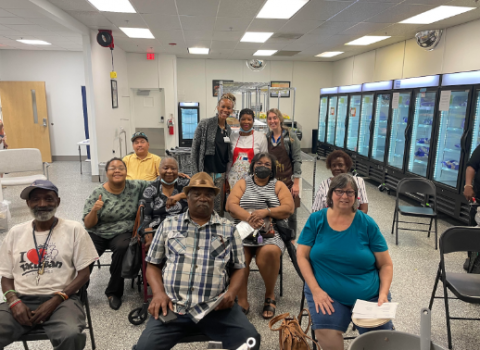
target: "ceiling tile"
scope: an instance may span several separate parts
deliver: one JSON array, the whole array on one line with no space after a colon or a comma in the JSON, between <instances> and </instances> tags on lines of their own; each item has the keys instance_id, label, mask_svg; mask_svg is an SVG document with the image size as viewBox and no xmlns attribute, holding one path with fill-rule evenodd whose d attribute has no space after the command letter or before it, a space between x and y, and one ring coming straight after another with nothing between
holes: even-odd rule
<instances>
[{"instance_id":1,"label":"ceiling tile","mask_svg":"<svg viewBox=\"0 0 480 350\"><path fill-rule=\"evenodd\" d=\"M177 15L177 11L175 3L175 0L130 0L130 2L137 12L143 14L152 14L173 15ZM74 1L79 1L77 0L71 0Z\"/></svg>"},{"instance_id":2,"label":"ceiling tile","mask_svg":"<svg viewBox=\"0 0 480 350\"><path fill-rule=\"evenodd\" d=\"M147 39L120 38L115 40L115 45L117 45L124 50L128 52L145 52L152 46L154 50L158 46L162 46L159 44L157 44L155 40Z\"/></svg>"},{"instance_id":3,"label":"ceiling tile","mask_svg":"<svg viewBox=\"0 0 480 350\"><path fill-rule=\"evenodd\" d=\"M45 18L45 15L38 10L39 11L32 9L8 9L8 13L9 12L19 17L24 18Z\"/></svg>"},{"instance_id":4,"label":"ceiling tile","mask_svg":"<svg viewBox=\"0 0 480 350\"><path fill-rule=\"evenodd\" d=\"M285 47L288 43L288 41L271 42L269 40L261 46L260 49L265 50L281 50L285 48Z\"/></svg>"},{"instance_id":5,"label":"ceiling tile","mask_svg":"<svg viewBox=\"0 0 480 350\"><path fill-rule=\"evenodd\" d=\"M354 4L338 14L331 19L333 21L337 21L344 22L353 21L360 22L372 17L382 12L395 5L391 3L356 3Z\"/></svg>"},{"instance_id":6,"label":"ceiling tile","mask_svg":"<svg viewBox=\"0 0 480 350\"><path fill-rule=\"evenodd\" d=\"M185 42L183 34L183 32L179 30L165 31L152 30L152 32L156 39L161 41L163 43L171 43L184 44Z\"/></svg>"},{"instance_id":7,"label":"ceiling tile","mask_svg":"<svg viewBox=\"0 0 480 350\"><path fill-rule=\"evenodd\" d=\"M234 49L237 44L237 41L212 41L211 46L212 49Z\"/></svg>"},{"instance_id":8,"label":"ceiling tile","mask_svg":"<svg viewBox=\"0 0 480 350\"><path fill-rule=\"evenodd\" d=\"M65 11L81 22L87 26L95 28L103 27L105 29L109 29L112 27L112 23L108 19L98 12L90 11L91 12L77 11Z\"/></svg>"},{"instance_id":9,"label":"ceiling tile","mask_svg":"<svg viewBox=\"0 0 480 350\"><path fill-rule=\"evenodd\" d=\"M199 30L195 31L184 31L185 39L187 41L191 39L198 40L212 40L212 37L213 31L203 30Z\"/></svg>"},{"instance_id":10,"label":"ceiling tile","mask_svg":"<svg viewBox=\"0 0 480 350\"><path fill-rule=\"evenodd\" d=\"M239 41L244 34L244 32L242 31L214 31L213 34L213 40L224 41Z\"/></svg>"},{"instance_id":11,"label":"ceiling tile","mask_svg":"<svg viewBox=\"0 0 480 350\"><path fill-rule=\"evenodd\" d=\"M45 25L41 27L43 27L58 35L60 35L66 37L81 37L81 34L78 32L76 32L65 27L61 25Z\"/></svg>"},{"instance_id":12,"label":"ceiling tile","mask_svg":"<svg viewBox=\"0 0 480 350\"><path fill-rule=\"evenodd\" d=\"M244 42L240 42L236 45L235 49L238 50L257 50L261 48L264 44L262 43L254 43Z\"/></svg>"},{"instance_id":13,"label":"ceiling tile","mask_svg":"<svg viewBox=\"0 0 480 350\"><path fill-rule=\"evenodd\" d=\"M259 19L255 18L250 24L248 28L248 31L253 32L275 32L277 31L284 25L288 22L288 20L278 19Z\"/></svg>"},{"instance_id":14,"label":"ceiling tile","mask_svg":"<svg viewBox=\"0 0 480 350\"><path fill-rule=\"evenodd\" d=\"M48 25L60 25L56 21L50 18L46 17L42 18L32 18L28 19L28 22L30 23L11 23L14 24L30 24L43 25L41 26Z\"/></svg>"},{"instance_id":15,"label":"ceiling tile","mask_svg":"<svg viewBox=\"0 0 480 350\"><path fill-rule=\"evenodd\" d=\"M390 23L374 23L362 22L342 32L342 34L351 34L356 35L359 37L370 34L375 31L381 30L382 29L387 27L392 24Z\"/></svg>"},{"instance_id":16,"label":"ceiling tile","mask_svg":"<svg viewBox=\"0 0 480 350\"><path fill-rule=\"evenodd\" d=\"M31 24L30 20L22 19L24 18L14 17L0 17L0 25L17 24Z\"/></svg>"},{"instance_id":17,"label":"ceiling tile","mask_svg":"<svg viewBox=\"0 0 480 350\"><path fill-rule=\"evenodd\" d=\"M161 51L161 52L166 53L175 54L177 55L188 54L188 52L186 46L185 47L171 46L162 46Z\"/></svg>"},{"instance_id":18,"label":"ceiling tile","mask_svg":"<svg viewBox=\"0 0 480 350\"><path fill-rule=\"evenodd\" d=\"M53 4L59 8L65 10L91 11L97 11L97 9L86 0L82 1L76 0L49 0L49 2ZM0 7L4 7L2 6L1 5L1 1L0 3ZM14 0L12 1L16 1L18 0Z\"/></svg>"},{"instance_id":19,"label":"ceiling tile","mask_svg":"<svg viewBox=\"0 0 480 350\"><path fill-rule=\"evenodd\" d=\"M422 25L406 24L395 23L395 24L389 26L380 30L373 32L372 35L379 35L400 36L404 36L409 37L414 36L414 35Z\"/></svg>"},{"instance_id":20,"label":"ceiling tile","mask_svg":"<svg viewBox=\"0 0 480 350\"><path fill-rule=\"evenodd\" d=\"M220 7L218 13L218 17L227 17L245 18L249 20L249 21L257 15L264 3L264 0L221 0Z\"/></svg>"},{"instance_id":21,"label":"ceiling tile","mask_svg":"<svg viewBox=\"0 0 480 350\"><path fill-rule=\"evenodd\" d=\"M194 16L199 16L216 17L220 0L204 0L200 1L196 0L176 0L177 7L179 15Z\"/></svg>"},{"instance_id":22,"label":"ceiling tile","mask_svg":"<svg viewBox=\"0 0 480 350\"><path fill-rule=\"evenodd\" d=\"M234 50L232 49L211 49L208 56L222 59L223 58L235 58L234 55Z\"/></svg>"},{"instance_id":23,"label":"ceiling tile","mask_svg":"<svg viewBox=\"0 0 480 350\"><path fill-rule=\"evenodd\" d=\"M335 22L329 21L324 23L316 29L310 32L308 35L312 35L327 36L337 34L342 32L352 27L358 23L359 22Z\"/></svg>"},{"instance_id":24,"label":"ceiling tile","mask_svg":"<svg viewBox=\"0 0 480 350\"><path fill-rule=\"evenodd\" d=\"M411 17L429 10L436 6L412 5L400 4L386 10L378 15L372 16L364 22L389 23L396 23L404 20Z\"/></svg>"},{"instance_id":25,"label":"ceiling tile","mask_svg":"<svg viewBox=\"0 0 480 350\"><path fill-rule=\"evenodd\" d=\"M210 48L211 42L210 40L191 39L187 40L186 39L186 43L187 47L197 47Z\"/></svg>"},{"instance_id":26,"label":"ceiling tile","mask_svg":"<svg viewBox=\"0 0 480 350\"><path fill-rule=\"evenodd\" d=\"M359 3L365 2L374 3L400 3L406 1L404 0L358 0ZM419 1L423 1L421 0L416 0ZM435 1L437 0L432 0ZM425 0L427 1L429 0Z\"/></svg>"},{"instance_id":27,"label":"ceiling tile","mask_svg":"<svg viewBox=\"0 0 480 350\"><path fill-rule=\"evenodd\" d=\"M0 17L11 17L15 18L18 16L14 15L14 14L2 9L0 9Z\"/></svg>"},{"instance_id":28,"label":"ceiling tile","mask_svg":"<svg viewBox=\"0 0 480 350\"><path fill-rule=\"evenodd\" d=\"M141 15L147 24L151 31L156 30L166 31L171 30L181 30L180 20L178 16L166 15L148 14Z\"/></svg>"},{"instance_id":29,"label":"ceiling tile","mask_svg":"<svg viewBox=\"0 0 480 350\"><path fill-rule=\"evenodd\" d=\"M7 9L14 9L12 8L21 9L33 9L37 8L37 6L31 2L27 0L0 0L0 8Z\"/></svg>"},{"instance_id":30,"label":"ceiling tile","mask_svg":"<svg viewBox=\"0 0 480 350\"><path fill-rule=\"evenodd\" d=\"M354 1L309 1L292 19L298 20L302 20L306 19L313 20L327 20L336 15L354 3Z\"/></svg>"},{"instance_id":31,"label":"ceiling tile","mask_svg":"<svg viewBox=\"0 0 480 350\"><path fill-rule=\"evenodd\" d=\"M51 31L46 28L43 27L38 25L8 25L8 27L14 30L24 33L28 34L45 33L51 33Z\"/></svg>"},{"instance_id":32,"label":"ceiling tile","mask_svg":"<svg viewBox=\"0 0 480 350\"><path fill-rule=\"evenodd\" d=\"M182 27L183 31L193 31L202 30L207 31L205 30L213 31L215 24L215 17L190 16L180 16L180 20Z\"/></svg>"},{"instance_id":33,"label":"ceiling tile","mask_svg":"<svg viewBox=\"0 0 480 350\"><path fill-rule=\"evenodd\" d=\"M447 4L450 5L451 0L404 0L403 4L408 4L427 5L433 5L438 6ZM470 1L470 5L473 6L472 1Z\"/></svg>"},{"instance_id":34,"label":"ceiling tile","mask_svg":"<svg viewBox=\"0 0 480 350\"><path fill-rule=\"evenodd\" d=\"M295 41L285 45L283 48L285 50L295 50L302 51L307 49L311 47L313 45L309 43L300 43Z\"/></svg>"},{"instance_id":35,"label":"ceiling tile","mask_svg":"<svg viewBox=\"0 0 480 350\"><path fill-rule=\"evenodd\" d=\"M100 13L105 17L112 23L118 27L142 28L146 28L147 24L146 23L140 14L130 13L123 13L105 12Z\"/></svg>"},{"instance_id":36,"label":"ceiling tile","mask_svg":"<svg viewBox=\"0 0 480 350\"><path fill-rule=\"evenodd\" d=\"M280 32L285 33L292 33L305 34L315 29L321 25L325 21L309 20L297 20L294 18L290 20L280 29Z\"/></svg>"},{"instance_id":37,"label":"ceiling tile","mask_svg":"<svg viewBox=\"0 0 480 350\"><path fill-rule=\"evenodd\" d=\"M430 24L421 26L420 29L424 30L431 29L443 29L454 26L459 25L471 21L475 20L480 19L480 8L477 9L440 21Z\"/></svg>"},{"instance_id":38,"label":"ceiling tile","mask_svg":"<svg viewBox=\"0 0 480 350\"><path fill-rule=\"evenodd\" d=\"M235 58L240 59L251 59L253 55L256 50L234 50L234 52L233 54Z\"/></svg>"},{"instance_id":39,"label":"ceiling tile","mask_svg":"<svg viewBox=\"0 0 480 350\"><path fill-rule=\"evenodd\" d=\"M249 21L242 18L222 17L217 17L216 19L215 28L213 28L217 31L246 31L247 27L248 27L250 22Z\"/></svg>"}]
</instances>

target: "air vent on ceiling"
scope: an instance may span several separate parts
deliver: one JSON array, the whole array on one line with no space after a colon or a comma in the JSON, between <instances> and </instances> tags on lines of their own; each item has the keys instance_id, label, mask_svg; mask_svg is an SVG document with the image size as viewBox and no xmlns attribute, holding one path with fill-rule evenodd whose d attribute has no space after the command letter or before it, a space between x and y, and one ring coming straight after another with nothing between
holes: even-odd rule
<instances>
[{"instance_id":1,"label":"air vent on ceiling","mask_svg":"<svg viewBox=\"0 0 480 350\"><path fill-rule=\"evenodd\" d=\"M141 89L137 90L137 95L142 96L149 96L150 90L139 90Z\"/></svg>"},{"instance_id":2,"label":"air vent on ceiling","mask_svg":"<svg viewBox=\"0 0 480 350\"><path fill-rule=\"evenodd\" d=\"M272 56L293 56L301 52L302 51L278 51Z\"/></svg>"},{"instance_id":3,"label":"air vent on ceiling","mask_svg":"<svg viewBox=\"0 0 480 350\"><path fill-rule=\"evenodd\" d=\"M287 33L277 33L273 35L272 36L271 38L283 39L288 40L295 40L303 36L303 34Z\"/></svg>"}]
</instances>

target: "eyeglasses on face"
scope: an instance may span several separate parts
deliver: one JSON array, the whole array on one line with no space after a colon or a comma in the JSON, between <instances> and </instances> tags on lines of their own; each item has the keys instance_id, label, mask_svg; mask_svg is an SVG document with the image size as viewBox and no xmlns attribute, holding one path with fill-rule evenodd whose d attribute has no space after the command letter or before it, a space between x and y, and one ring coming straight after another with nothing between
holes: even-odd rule
<instances>
[{"instance_id":1,"label":"eyeglasses on face","mask_svg":"<svg viewBox=\"0 0 480 350\"><path fill-rule=\"evenodd\" d=\"M123 166L118 166L120 167L108 167L107 171L108 170L109 171L113 171L117 170L121 171L125 171L127 169Z\"/></svg>"},{"instance_id":2,"label":"eyeglasses on face","mask_svg":"<svg viewBox=\"0 0 480 350\"><path fill-rule=\"evenodd\" d=\"M336 189L332 192L335 192L335 194L341 197L345 194L347 194L348 197L353 197L355 195L355 191L351 190L347 190L347 191L339 189Z\"/></svg>"}]
</instances>

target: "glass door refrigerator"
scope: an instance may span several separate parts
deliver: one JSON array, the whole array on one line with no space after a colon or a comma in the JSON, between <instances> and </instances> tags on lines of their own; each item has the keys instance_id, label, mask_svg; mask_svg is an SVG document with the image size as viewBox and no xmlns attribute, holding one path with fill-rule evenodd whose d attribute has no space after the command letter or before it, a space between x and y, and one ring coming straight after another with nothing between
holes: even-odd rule
<instances>
[{"instance_id":1,"label":"glass door refrigerator","mask_svg":"<svg viewBox=\"0 0 480 350\"><path fill-rule=\"evenodd\" d=\"M338 96L334 95L336 96L330 96L329 99L328 111L327 124L327 128L326 143L331 146L335 145L334 144L335 135L335 131L337 115L337 108Z\"/></svg>"},{"instance_id":2,"label":"glass door refrigerator","mask_svg":"<svg viewBox=\"0 0 480 350\"><path fill-rule=\"evenodd\" d=\"M346 149L348 153L356 153L357 151L358 137L359 131L362 95L359 94L349 95L349 105L347 126L347 132Z\"/></svg>"},{"instance_id":3,"label":"glass door refrigerator","mask_svg":"<svg viewBox=\"0 0 480 350\"><path fill-rule=\"evenodd\" d=\"M179 135L179 147L191 147L192 145L195 130L200 120L199 106L199 102L180 102L178 106L178 113Z\"/></svg>"},{"instance_id":4,"label":"glass door refrigerator","mask_svg":"<svg viewBox=\"0 0 480 350\"><path fill-rule=\"evenodd\" d=\"M358 155L368 157L369 153L370 143L370 125L372 118L373 111L373 107L374 93L362 94L362 99L360 116L358 141L357 150Z\"/></svg>"},{"instance_id":5,"label":"glass door refrigerator","mask_svg":"<svg viewBox=\"0 0 480 350\"><path fill-rule=\"evenodd\" d=\"M372 147L370 160L374 161L379 162L383 164L385 159L387 140L387 135L389 116L390 105L391 97L391 93L380 93L376 95L375 112L373 132L372 139Z\"/></svg>"},{"instance_id":6,"label":"glass door refrigerator","mask_svg":"<svg viewBox=\"0 0 480 350\"><path fill-rule=\"evenodd\" d=\"M325 157L329 148L327 145L327 125L329 110L329 100L332 95L337 93L338 89L336 86L332 88L322 88L320 91L319 117L318 124L318 139L317 154L320 156Z\"/></svg>"},{"instance_id":7,"label":"glass door refrigerator","mask_svg":"<svg viewBox=\"0 0 480 350\"><path fill-rule=\"evenodd\" d=\"M388 143L387 160L386 158L385 183L387 188L396 190L398 182L405 176L406 157L410 136L409 131L411 131L413 121L411 115L413 105L414 89L420 88L435 87L439 86L440 78L438 75L415 78L411 78L396 80L394 82L394 91L392 95L391 114L391 121L389 126Z\"/></svg>"},{"instance_id":8,"label":"glass door refrigerator","mask_svg":"<svg viewBox=\"0 0 480 350\"><path fill-rule=\"evenodd\" d=\"M346 126L346 121L348 106L348 95L338 95L337 113L337 117L336 121L335 134L334 144L337 148L344 149Z\"/></svg>"}]
</instances>

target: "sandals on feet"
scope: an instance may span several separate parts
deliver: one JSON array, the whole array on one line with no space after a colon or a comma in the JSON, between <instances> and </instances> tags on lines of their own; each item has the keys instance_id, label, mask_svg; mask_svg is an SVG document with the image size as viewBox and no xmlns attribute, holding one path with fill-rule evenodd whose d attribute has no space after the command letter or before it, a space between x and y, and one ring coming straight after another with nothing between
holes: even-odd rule
<instances>
[{"instance_id":1,"label":"sandals on feet","mask_svg":"<svg viewBox=\"0 0 480 350\"><path fill-rule=\"evenodd\" d=\"M275 314L276 308L271 305L277 306L276 305L276 301L270 298L266 298L264 304L265 302L262 312L262 317L265 319L271 319ZM273 314L270 316L264 316L265 312L270 312Z\"/></svg>"},{"instance_id":2,"label":"sandals on feet","mask_svg":"<svg viewBox=\"0 0 480 350\"><path fill-rule=\"evenodd\" d=\"M249 311L250 311L250 307L249 307L246 309L242 307L241 308L242 312L246 315L248 315Z\"/></svg>"}]
</instances>

